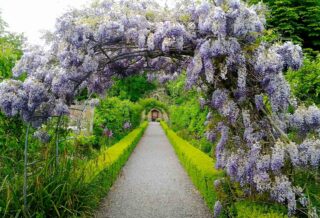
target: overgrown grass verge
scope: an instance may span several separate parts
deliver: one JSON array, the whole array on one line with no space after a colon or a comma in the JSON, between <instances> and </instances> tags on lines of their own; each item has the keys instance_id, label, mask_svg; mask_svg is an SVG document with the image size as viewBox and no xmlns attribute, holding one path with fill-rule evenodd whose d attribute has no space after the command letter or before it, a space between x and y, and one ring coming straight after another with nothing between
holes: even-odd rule
<instances>
[{"instance_id":1,"label":"overgrown grass verge","mask_svg":"<svg viewBox=\"0 0 320 218\"><path fill-rule=\"evenodd\" d=\"M130 133L117 143L111 147L102 149L98 157L93 160L88 161L83 169L82 175L84 175L84 181L89 184L88 188L88 192L92 196L88 202L88 208L93 209L97 208L101 200L108 192L114 182L117 178L120 171L127 161L132 152L143 135L145 130L148 126L148 122L144 122L137 128Z\"/></svg>"},{"instance_id":2,"label":"overgrown grass verge","mask_svg":"<svg viewBox=\"0 0 320 218\"><path fill-rule=\"evenodd\" d=\"M181 163L187 172L191 179L194 184L201 194L210 210L213 212L215 201L217 200L218 194L214 186L214 180L224 177L224 172L214 169L214 160L207 155L203 152L199 150L183 139L178 136L174 131L169 128L167 124L163 121L161 121L161 125L165 132L170 142L173 146L176 153ZM270 204L258 203L248 200L240 200L234 203L235 209L235 217L252 218L282 218L287 217L285 207L281 205L275 204ZM226 213L222 213L220 217L227 217Z\"/></svg>"},{"instance_id":3,"label":"overgrown grass verge","mask_svg":"<svg viewBox=\"0 0 320 218\"><path fill-rule=\"evenodd\" d=\"M23 182L21 175L16 174L13 178L4 178L0 183L0 217L35 217L39 218L46 217L92 217L101 200L107 193L117 177L121 169L126 162L134 148L141 138L148 124L146 121L113 146L101 150L96 158L89 161L82 162L72 158L62 158L58 168L54 166L54 159L48 160L42 165L36 169L30 169L30 174L28 180L28 208L23 208L22 187Z\"/></svg>"}]
</instances>

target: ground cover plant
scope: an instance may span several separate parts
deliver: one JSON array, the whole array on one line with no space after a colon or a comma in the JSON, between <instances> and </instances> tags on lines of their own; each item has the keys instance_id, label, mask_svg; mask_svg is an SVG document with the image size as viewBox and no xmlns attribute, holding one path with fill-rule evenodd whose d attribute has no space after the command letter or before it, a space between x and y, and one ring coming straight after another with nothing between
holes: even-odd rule
<instances>
[{"instance_id":1,"label":"ground cover plant","mask_svg":"<svg viewBox=\"0 0 320 218\"><path fill-rule=\"evenodd\" d=\"M317 130L320 126L320 110L315 106L298 105L283 74L289 70L297 70L302 66L303 56L301 47L289 41L283 43L266 40L265 21L265 8L262 4L252 5L236 0L194 1L186 0L172 8L163 8L153 1L123 1L117 2L107 1L99 2L81 10L71 10L58 19L49 52L37 47L26 51L14 70L14 76L18 77L27 72L27 77L24 81L9 79L0 83L0 108L8 116L18 116L25 122L37 128L51 117L61 116L69 113L68 107L84 88L90 93L104 94L112 85L114 80L149 71L148 78L157 77L161 83L177 77L182 70L186 70L186 88L196 87L202 93L201 106L208 106L212 111L219 113L220 123L216 123L212 113L208 113L206 120L207 136L212 142L216 141L215 152L215 167L226 172L227 177L217 181L222 183L231 182L229 195L231 199L221 199L216 202L214 208L216 217L224 213L233 216L232 191L235 187L242 192L242 196L264 202L277 202L286 206L290 215L315 217L317 212L316 193L312 187L317 181L320 159L320 147ZM300 177L308 177L308 185L302 187Z\"/></svg>"}]
</instances>

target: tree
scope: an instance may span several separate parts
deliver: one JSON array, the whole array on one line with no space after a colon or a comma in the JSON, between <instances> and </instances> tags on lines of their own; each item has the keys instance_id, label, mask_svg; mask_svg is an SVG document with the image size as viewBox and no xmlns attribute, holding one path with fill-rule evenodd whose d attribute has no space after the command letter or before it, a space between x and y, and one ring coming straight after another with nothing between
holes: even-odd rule
<instances>
[{"instance_id":1,"label":"tree","mask_svg":"<svg viewBox=\"0 0 320 218\"><path fill-rule=\"evenodd\" d=\"M5 30L7 26L7 24L0 18L0 80L1 80L5 78L10 78L12 75L12 69L14 66L17 60L19 60L22 54L22 46L23 36L21 35L17 35L10 33Z\"/></svg>"},{"instance_id":2,"label":"tree","mask_svg":"<svg viewBox=\"0 0 320 218\"><path fill-rule=\"evenodd\" d=\"M137 102L138 100L146 95L156 88L156 84L148 82L146 76L142 75L138 75L136 76L132 76L118 80L115 81L115 83L112 88L108 91L108 95L111 96L116 96L123 100L127 99L133 102Z\"/></svg>"},{"instance_id":3,"label":"tree","mask_svg":"<svg viewBox=\"0 0 320 218\"><path fill-rule=\"evenodd\" d=\"M320 110L316 107L294 109L296 103L291 99L290 88L282 73L289 69L298 70L302 64L302 49L290 41L283 44L271 44L262 40L265 22L263 7L259 5L248 7L245 3L235 0L215 0L214 3L189 1L183 1L173 9L162 8L154 2L125 0L120 2L106 1L86 9L70 11L58 19L51 48L48 52L38 48L26 52L19 63L15 66L14 75L18 76L27 71L28 76L25 81L7 80L0 83L0 108L9 116L19 115L26 121L37 127L49 117L68 113L68 106L80 91L87 88L90 93L104 93L112 84L113 78L121 78L147 71L155 71L162 81L172 78L183 69L187 70L186 84L188 88L195 86L207 97L201 102L221 114L222 119L221 123L213 123L212 118L209 113L206 120L211 132L217 134L216 159L216 167L225 170L231 181L237 182L245 192L254 196L258 195L288 205L290 215L296 212L297 207L306 207L308 202L301 188L297 188L293 182L294 173L300 169L316 170L320 160L320 151L316 137L316 129L320 127ZM297 137L291 139L287 134L289 130L297 132ZM289 114L289 109L295 113Z\"/></svg>"},{"instance_id":4,"label":"tree","mask_svg":"<svg viewBox=\"0 0 320 218\"><path fill-rule=\"evenodd\" d=\"M279 32L284 40L292 40L293 42L302 44L304 48L309 48L314 49L319 51L320 49L320 1L316 0L308 0L304 1L296 0L263 0L268 5L269 9L269 15L267 19L269 28L273 28ZM257 3L261 0L249 0L249 2L253 3Z\"/></svg>"}]
</instances>

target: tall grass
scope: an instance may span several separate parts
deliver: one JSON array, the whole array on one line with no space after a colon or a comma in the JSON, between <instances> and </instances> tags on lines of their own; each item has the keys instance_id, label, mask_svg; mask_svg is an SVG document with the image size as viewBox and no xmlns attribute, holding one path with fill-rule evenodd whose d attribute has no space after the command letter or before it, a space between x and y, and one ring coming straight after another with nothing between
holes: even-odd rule
<instances>
[{"instance_id":1,"label":"tall grass","mask_svg":"<svg viewBox=\"0 0 320 218\"><path fill-rule=\"evenodd\" d=\"M89 217L93 216L95 208L99 205L101 198L105 196L115 180L119 172L129 157L135 146L140 139L148 123L144 123L138 128L134 130L115 145L108 149L102 149L97 155L95 159L87 161L80 161L73 156L65 153L61 156L59 166L55 165L55 157L49 158L44 157L43 161L36 161L28 165L28 183L27 208L24 208L23 195L23 180L22 169L15 171L7 168L5 173L1 168L0 187L0 217L35 217L39 218L46 217ZM108 156L110 158L102 158ZM90 176L90 180L86 179ZM46 150L42 152L45 154Z\"/></svg>"}]
</instances>

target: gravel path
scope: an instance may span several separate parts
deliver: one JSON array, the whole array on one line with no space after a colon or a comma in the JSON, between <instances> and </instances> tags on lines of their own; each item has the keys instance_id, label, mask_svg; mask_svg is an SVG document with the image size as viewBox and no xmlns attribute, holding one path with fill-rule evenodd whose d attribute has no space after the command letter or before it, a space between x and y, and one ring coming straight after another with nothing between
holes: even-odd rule
<instances>
[{"instance_id":1,"label":"gravel path","mask_svg":"<svg viewBox=\"0 0 320 218\"><path fill-rule=\"evenodd\" d=\"M164 132L158 123L150 123L143 137L139 143L123 169L121 175L111 189L106 199L103 200L100 210L97 212L96 217L100 218L186 218L190 217L201 218L207 218L212 217L209 210L197 190L196 190L188 176L180 164Z\"/></svg>"}]
</instances>

